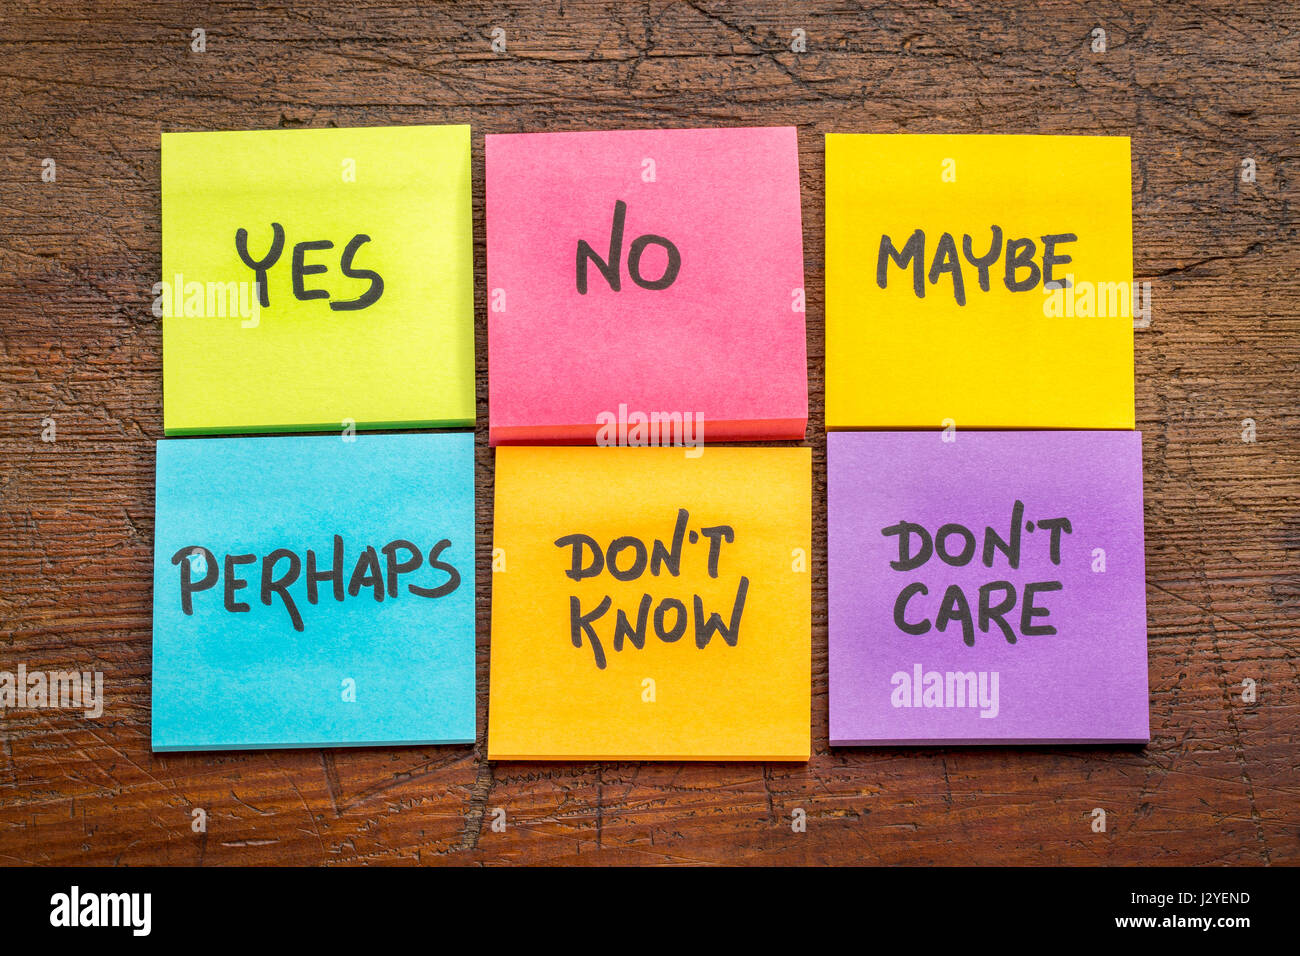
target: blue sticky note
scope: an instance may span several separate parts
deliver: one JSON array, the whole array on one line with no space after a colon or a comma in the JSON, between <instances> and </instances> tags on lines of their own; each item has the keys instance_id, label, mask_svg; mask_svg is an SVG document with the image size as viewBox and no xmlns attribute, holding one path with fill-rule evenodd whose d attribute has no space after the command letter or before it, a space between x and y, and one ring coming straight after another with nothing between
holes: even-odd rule
<instances>
[{"instance_id":1,"label":"blue sticky note","mask_svg":"<svg viewBox=\"0 0 1300 956\"><path fill-rule=\"evenodd\" d=\"M467 743L475 740L474 470L472 433L181 439L158 441L154 586L152 746L155 751Z\"/></svg>"}]
</instances>

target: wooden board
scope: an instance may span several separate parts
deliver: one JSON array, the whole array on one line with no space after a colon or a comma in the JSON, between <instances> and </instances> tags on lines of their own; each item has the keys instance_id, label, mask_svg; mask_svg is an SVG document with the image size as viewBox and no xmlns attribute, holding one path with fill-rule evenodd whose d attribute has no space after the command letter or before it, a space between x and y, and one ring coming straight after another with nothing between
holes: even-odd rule
<instances>
[{"instance_id":1,"label":"wooden board","mask_svg":"<svg viewBox=\"0 0 1300 956\"><path fill-rule=\"evenodd\" d=\"M1300 696L1297 692L1300 476L1300 258L1296 246L1300 8L1267 2L976 5L902 1L878 10L854 4L619 3L395 5L363 0L309 11L140 1L94 5L14 0L0 19L0 197L0 668L103 670L108 706L99 721L53 709L0 715L0 863L193 864L318 863L1293 863L1300 859ZM815 511L813 759L806 765L490 764L484 758L490 590L478 593L479 746L152 756L149 747L154 440L161 436L161 328L149 309L159 270L159 133L169 130L373 125L470 122L474 130L479 402L479 569L487 583L492 527L492 456L486 445L482 134L496 132L702 125L798 125L801 148L816 501L824 500L822 135L832 131L1128 134L1133 139L1135 277L1152 288L1151 326L1136 332L1137 417L1144 436L1152 735L1148 748L828 750L826 704L825 512ZM192 29L205 29L206 52L191 51ZM43 159L56 161L57 182L42 182ZM505 29L506 52L491 50L493 28ZM1092 52L1094 28L1106 30L1106 52ZM1257 181L1241 181L1245 158L1256 160ZM807 52L792 52L793 30L804 30ZM1245 679L1257 682L1256 702L1241 700ZM1106 832L1094 832L1094 808L1106 810ZM796 808L806 813L806 833L791 829ZM1256 441L1243 441L1244 419L1255 421Z\"/></svg>"}]
</instances>

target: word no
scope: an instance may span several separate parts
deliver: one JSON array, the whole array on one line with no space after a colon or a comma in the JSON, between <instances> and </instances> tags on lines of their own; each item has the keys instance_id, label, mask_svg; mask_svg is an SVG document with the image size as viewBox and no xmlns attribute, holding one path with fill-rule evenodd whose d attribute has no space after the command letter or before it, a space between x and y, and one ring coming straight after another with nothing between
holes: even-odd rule
<instances>
[{"instance_id":1,"label":"word no","mask_svg":"<svg viewBox=\"0 0 1300 956\"><path fill-rule=\"evenodd\" d=\"M680 252L670 240L659 235L645 234L633 240L628 250L627 265L629 276L640 287L649 290L662 290L672 285L680 271L681 259ZM585 240L578 240L576 254L576 280L578 293L586 295L588 287L588 262L593 262L613 291L618 292L621 288L621 265L624 227L627 205L619 199L615 204L607 258L602 260ZM650 280L643 277L640 267L642 255L648 245L657 245L664 249L668 260L659 279Z\"/></svg>"}]
</instances>

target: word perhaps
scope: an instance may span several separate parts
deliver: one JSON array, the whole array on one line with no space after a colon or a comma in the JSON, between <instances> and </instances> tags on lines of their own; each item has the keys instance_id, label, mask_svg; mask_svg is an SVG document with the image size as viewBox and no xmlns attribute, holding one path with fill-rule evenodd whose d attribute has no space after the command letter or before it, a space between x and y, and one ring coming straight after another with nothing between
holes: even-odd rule
<instances>
[{"instance_id":1,"label":"word perhaps","mask_svg":"<svg viewBox=\"0 0 1300 956\"><path fill-rule=\"evenodd\" d=\"M992 224L988 250L976 256L971 235L963 234L959 257L956 239L948 232L943 232L936 243L928 274L925 268L926 250L926 233L917 228L899 249L888 234L882 235L877 260L876 282L882 290L887 288L890 262L903 269L912 268L912 289L918 298L925 298L927 277L930 285L937 285L943 275L950 277L954 299L959 306L966 304L966 283L962 269L962 258L976 270L976 281L983 292L990 291L991 269L1003 253L1003 229ZM1003 283L1010 292L1029 292L1041 284L1054 283L1053 269L1071 262L1071 256L1057 253L1057 246L1077 241L1075 233L1061 233L1041 236L1042 247L1041 266L1035 260L1037 246L1031 237L1008 239L1005 245Z\"/></svg>"},{"instance_id":2,"label":"word perhaps","mask_svg":"<svg viewBox=\"0 0 1300 956\"><path fill-rule=\"evenodd\" d=\"M1017 642L1016 630L1005 619L1017 607L1017 587L1009 580L994 580L979 587L975 615L961 586L953 584L946 589L932 625L942 633L953 620L961 625L964 644L973 647L975 623L983 634L989 632L991 624L997 624L1009 645ZM943 524L932 536L924 526L903 520L880 531L884 536L898 538L898 559L889 561L892 570L908 573L924 566L933 555L952 568L970 565L977 551L976 534L958 523ZM1062 517L1023 522L1024 503L1017 499L1013 504L1008 538L1002 538L991 526L985 528L981 558L984 567L992 568L996 554L1000 551L1011 569L1019 569L1022 552L1022 531L1032 534L1045 530L1048 534L1048 557L1052 564L1060 566L1062 535L1073 533L1070 519ZM1043 636L1057 633L1055 626L1033 621L1050 616L1050 610L1034 603L1039 594L1063 589L1061 581L1049 580L1024 584L1018 625L1020 636ZM906 613L913 598L930 594L925 584L915 580L901 590L894 604L894 624L905 633L917 636L929 633L932 624L928 617L909 621ZM955 539L961 543L956 551L950 543Z\"/></svg>"},{"instance_id":3,"label":"word perhaps","mask_svg":"<svg viewBox=\"0 0 1300 956\"><path fill-rule=\"evenodd\" d=\"M331 561L322 568L313 549L306 549L305 561L293 549L276 548L261 558L260 579L260 603L269 607L278 596L290 618L295 631L302 632L305 626L296 601L288 589L302 578L308 605L318 604L321 584L329 581L334 601L343 602L346 595L356 598L365 587L370 589L376 602L398 598L400 575L416 572L424 562L423 552L412 542L399 538L377 549L370 545L361 550L344 585L345 548L342 536L334 534ZM183 614L193 615L193 595L214 587L223 578L223 607L230 613L250 612L250 604L238 600L236 595L251 583L237 574L239 567L259 561L256 554L226 554L220 564L211 550L200 546L187 546L176 551L170 562L180 567L180 597ZM440 555L452 545L449 539L441 539L428 552L429 569L447 576L434 587L406 584L407 591L416 596L435 599L454 593L462 581L458 568L440 559ZM283 564L283 570L277 574L277 566ZM196 571L202 576L195 580Z\"/></svg>"},{"instance_id":4,"label":"word perhaps","mask_svg":"<svg viewBox=\"0 0 1300 956\"><path fill-rule=\"evenodd\" d=\"M631 535L617 537L604 548L589 535L577 533L562 536L553 543L559 548L570 548L570 567L563 573L576 582L607 573L619 582L637 581L647 570L655 577L665 570L674 578L681 574L684 541L688 538L689 512L679 508L670 545L658 538L649 546L639 538ZM683 638L692 619L683 601L669 596L661 600L650 615L654 598L647 592L639 599L634 623L623 608L616 610L612 640L613 651L622 651L627 641L639 650L645 647L652 616L655 635L664 643L673 643ZM750 579L740 576L729 622L713 611L706 616L701 595L692 597L695 646L703 650L716 632L728 646L736 647ZM582 648L584 637L592 649L597 668L605 669L607 661L604 645L593 624L610 610L613 600L607 593L593 609L583 614L581 598L570 595L570 636L574 648ZM718 579L722 544L734 542L735 532L728 524L689 530L689 543L696 544L707 538L707 572L710 578Z\"/></svg>"},{"instance_id":5,"label":"word perhaps","mask_svg":"<svg viewBox=\"0 0 1300 956\"><path fill-rule=\"evenodd\" d=\"M355 299L329 302L329 309L337 311L361 310L375 303L383 294L384 282L381 276L373 270L354 267L353 262L357 250L371 239L367 234L356 234L346 245L341 255L339 269L346 278L369 279L370 285L364 293ZM267 273L279 260L285 244L285 232L280 223L272 222L272 243L266 254L259 259L249 253L247 229L240 228L236 231L235 242L236 250L244 264L254 272L262 309L270 306ZM332 298L326 289L305 287L306 276L323 274L329 271L325 264L305 262L307 253L333 249L333 241L323 239L298 242L293 247L291 258L291 278L294 297L301 301Z\"/></svg>"}]
</instances>

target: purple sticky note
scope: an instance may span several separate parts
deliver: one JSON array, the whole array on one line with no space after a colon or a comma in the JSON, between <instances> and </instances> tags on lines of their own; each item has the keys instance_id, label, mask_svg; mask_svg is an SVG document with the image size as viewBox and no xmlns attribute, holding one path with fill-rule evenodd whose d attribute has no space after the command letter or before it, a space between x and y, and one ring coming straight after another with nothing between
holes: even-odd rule
<instances>
[{"instance_id":1,"label":"purple sticky note","mask_svg":"<svg viewBox=\"0 0 1300 956\"><path fill-rule=\"evenodd\" d=\"M832 745L1046 743L1066 742L1139 743L1149 740L1142 485L1141 434L1121 431L956 432L829 433L828 437L829 645L830 740Z\"/></svg>"}]
</instances>

